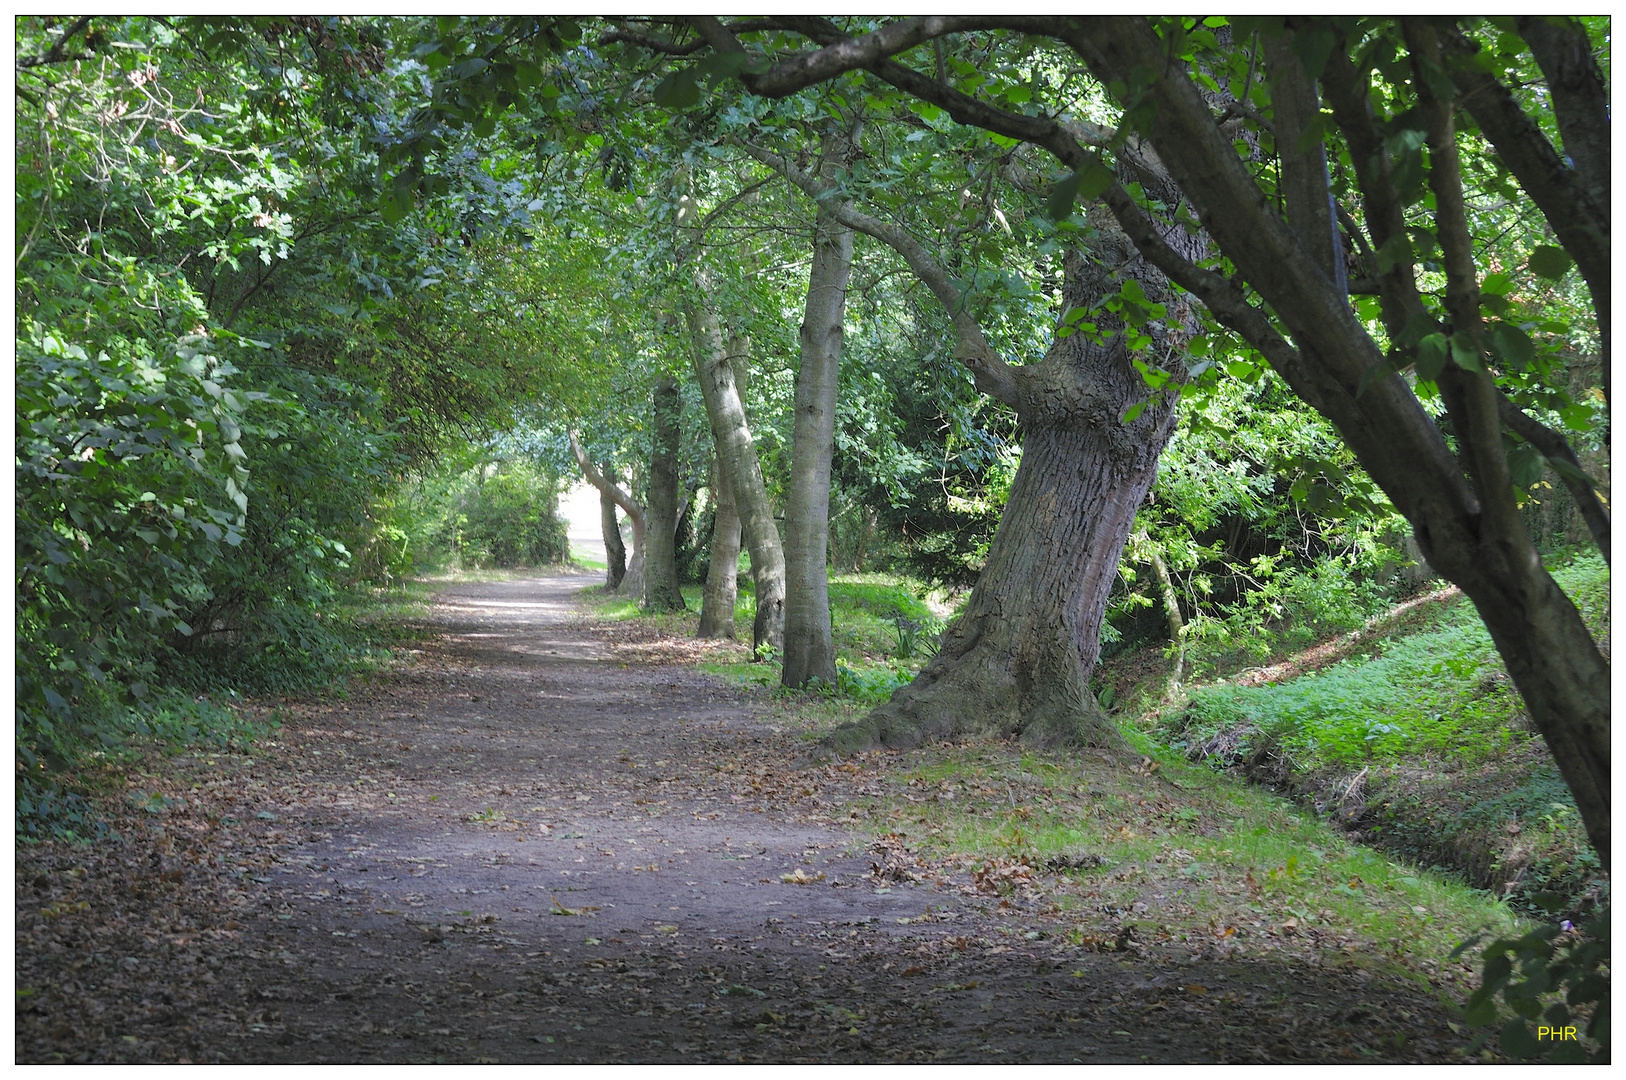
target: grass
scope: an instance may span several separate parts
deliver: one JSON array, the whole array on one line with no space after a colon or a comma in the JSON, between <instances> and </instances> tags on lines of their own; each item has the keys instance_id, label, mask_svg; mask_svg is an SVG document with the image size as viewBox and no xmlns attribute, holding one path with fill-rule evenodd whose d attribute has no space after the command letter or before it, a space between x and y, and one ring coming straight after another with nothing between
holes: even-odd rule
<instances>
[{"instance_id":1,"label":"grass","mask_svg":"<svg viewBox=\"0 0 1626 1080\"><path fill-rule=\"evenodd\" d=\"M1344 817L1388 849L1459 870L1478 885L1507 889L1520 904L1543 892L1557 892L1576 912L1600 895L1599 864L1586 839L1577 811L1472 605L1460 600L1423 631L1387 639L1376 656L1357 657L1277 685L1254 687L1216 686L1194 689L1186 709L1152 717L1149 732L1173 748L1221 767L1245 764L1257 769L1266 758L1278 784ZM1609 570L1596 555L1584 555L1556 569L1555 576L1577 604L1596 637L1607 642L1609 622Z\"/></svg>"},{"instance_id":2,"label":"grass","mask_svg":"<svg viewBox=\"0 0 1626 1080\"><path fill-rule=\"evenodd\" d=\"M912 750L891 768L902 789L873 801L870 814L925 855L970 869L1021 866L1035 871L1071 865L1048 891L1059 913L1077 916L1076 936L1088 936L1107 913L1146 941L1180 941L1254 953L1311 947L1344 964L1392 964L1437 984L1469 977L1467 965L1449 960L1450 950L1475 931L1509 932L1519 924L1508 908L1491 896L1436 872L1420 870L1352 842L1325 823L1265 790L1184 762L1173 754L1145 755L1140 765L1095 755L1023 752L1000 742Z\"/></svg>"},{"instance_id":3,"label":"grass","mask_svg":"<svg viewBox=\"0 0 1626 1080\"><path fill-rule=\"evenodd\" d=\"M899 686L911 679L935 648L935 634L941 627L928 601L925 587L916 582L875 574L837 574L831 576L830 591L833 643L837 657L838 683L834 695L869 705L886 699ZM685 610L659 613L643 611L640 598L607 592L600 586L585 587L579 598L599 618L614 622L631 622L649 630L691 638L697 631L703 589L698 584L681 586ZM747 654L735 660L707 662L705 669L745 684L763 686L778 685L777 667L751 662ZM747 580L738 591L735 614L736 639L748 642L756 612L754 590Z\"/></svg>"},{"instance_id":4,"label":"grass","mask_svg":"<svg viewBox=\"0 0 1626 1080\"><path fill-rule=\"evenodd\" d=\"M1477 764L1532 736L1520 721L1522 702L1501 664L1492 641L1471 604L1461 600L1446 612L1437 629L1385 641L1377 658L1354 658L1280 685L1255 687L1215 686L1193 690L1188 708L1167 731L1171 745L1179 749L1227 731L1250 730L1312 768L1324 765L1356 766L1421 754L1447 755L1464 765ZM1558 572L1562 584L1591 613L1594 633L1608 633L1608 572L1600 557L1579 558Z\"/></svg>"}]
</instances>

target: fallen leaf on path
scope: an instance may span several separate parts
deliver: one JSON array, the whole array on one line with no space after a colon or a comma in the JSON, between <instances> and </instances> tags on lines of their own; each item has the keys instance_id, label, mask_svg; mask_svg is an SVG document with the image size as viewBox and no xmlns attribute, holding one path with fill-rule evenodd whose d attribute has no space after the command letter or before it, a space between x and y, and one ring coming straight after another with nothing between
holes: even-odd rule
<instances>
[{"instance_id":1,"label":"fallen leaf on path","mask_svg":"<svg viewBox=\"0 0 1626 1080\"><path fill-rule=\"evenodd\" d=\"M779 880L784 883L797 884L808 884L825 879L824 871L819 871L816 875L810 876L799 867L795 872L781 875Z\"/></svg>"}]
</instances>

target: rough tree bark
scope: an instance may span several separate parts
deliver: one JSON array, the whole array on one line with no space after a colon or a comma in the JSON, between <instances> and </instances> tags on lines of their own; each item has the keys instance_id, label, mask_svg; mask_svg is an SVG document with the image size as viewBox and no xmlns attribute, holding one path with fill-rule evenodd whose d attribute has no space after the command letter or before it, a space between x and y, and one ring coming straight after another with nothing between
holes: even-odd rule
<instances>
[{"instance_id":1,"label":"rough tree bark","mask_svg":"<svg viewBox=\"0 0 1626 1080\"><path fill-rule=\"evenodd\" d=\"M816 214L810 278L800 334L801 350L795 389L795 413L790 482L787 492L785 550L787 576L783 686L801 688L820 680L833 686L836 676L828 587L829 500L836 404L847 287L853 259L853 231L822 209ZM820 179L828 186L846 164L851 142L846 132L832 130L822 139Z\"/></svg>"},{"instance_id":2,"label":"rough tree bark","mask_svg":"<svg viewBox=\"0 0 1626 1080\"><path fill-rule=\"evenodd\" d=\"M586 479L600 491L602 498L608 498L627 514L633 529L633 550L623 578L619 587L631 595L642 597L644 585L644 567L647 529L645 509L621 485L610 480L591 460L582 447L578 436L572 431L568 435L572 451Z\"/></svg>"},{"instance_id":3,"label":"rough tree bark","mask_svg":"<svg viewBox=\"0 0 1626 1080\"><path fill-rule=\"evenodd\" d=\"M914 681L863 720L837 730L829 744L842 751L877 743L899 747L967 733L997 733L1037 744L1071 743L1123 749L1123 739L1089 692L1088 677L1098 659L1101 625L1119 560L1138 508L1154 479L1158 458L1175 425L1172 401L1160 396L1129 424L1121 422L1126 410L1147 397L1146 387L1116 335L1101 345L1080 334L1058 340L1041 363L1011 369L1022 428L1022 459L986 563L963 614L946 630L938 652ZM1171 300L1165 282L1136 257L1126 240L1108 226L1092 258L1068 257L1063 307L1090 306L1119 286L1110 266L1138 279L1157 301Z\"/></svg>"},{"instance_id":4,"label":"rough tree bark","mask_svg":"<svg viewBox=\"0 0 1626 1080\"><path fill-rule=\"evenodd\" d=\"M648 498L648 545L645 557L643 607L656 612L682 610L684 605L677 580L675 562L675 537L679 514L678 472L680 395L675 379L665 376L656 382L653 394L652 451Z\"/></svg>"},{"instance_id":5,"label":"rough tree bark","mask_svg":"<svg viewBox=\"0 0 1626 1080\"><path fill-rule=\"evenodd\" d=\"M741 526L737 511L732 481L728 478L723 460L719 455L714 462L713 500L715 508L708 574L704 589L698 637L733 639L735 635L734 616L737 598L738 562L741 545Z\"/></svg>"},{"instance_id":6,"label":"rough tree bark","mask_svg":"<svg viewBox=\"0 0 1626 1080\"><path fill-rule=\"evenodd\" d=\"M837 201L836 193L779 155L747 143L746 151L786 176L840 222L893 246L947 309L957 332L956 356L971 369L979 388L1015 409L1022 424L1023 457L983 571L963 613L945 632L938 652L915 679L863 720L842 726L825 741L832 750L851 751L879 743L898 747L972 732L1016 735L1037 744L1070 743L1124 748L1124 740L1088 690L1088 676L1098 658L1101 623L1121 553L1175 423L1172 395L1149 397L1146 383L1131 362L1114 316L1096 315L1100 341L1084 333L1059 338L1038 364L1011 367L993 352L944 267L907 231ZM1093 307L1133 277L1153 302L1167 304L1173 329L1147 324L1154 343L1145 356L1168 363L1177 382L1183 375L1180 333L1187 329L1180 300L1105 214L1092 216L1097 238L1088 258L1073 253L1066 258L1062 310ZM1178 229L1175 239L1195 256L1199 242ZM1144 401L1140 414L1125 424L1127 410Z\"/></svg>"},{"instance_id":7,"label":"rough tree bark","mask_svg":"<svg viewBox=\"0 0 1626 1080\"><path fill-rule=\"evenodd\" d=\"M1157 153L1177 189L1168 206L1186 199L1237 273L1227 278L1180 252L1121 184L1110 184L1101 197L1142 255L1259 351L1297 395L1332 421L1373 478L1410 522L1429 563L1472 598L1569 787L1605 867L1610 865L1610 668L1574 606L1545 570L1511 503L1494 379L1448 360L1439 384L1458 442L1457 453L1350 309L1350 304L1243 164L1190 73L1148 21L1141 17L951 16L900 20L855 39L826 21L801 17L775 20L825 46L740 78L756 93L780 97L859 67L949 112L953 119L1044 147L1076 170L1091 167L1094 157L1079 141L1084 126L1005 111L958 92L890 58L906 49L952 32L1001 29L1049 37L1070 46L1105 86L1135 88ZM1453 101L1435 101L1430 72L1472 70L1444 62L1453 37L1426 20L1404 19L1409 54L1426 66L1413 81L1429 128L1430 184L1436 199L1451 325L1435 323L1419 297L1413 259L1398 259L1378 276L1384 317L1391 339L1422 315L1429 330L1466 336L1468 350L1479 352L1478 297L1451 124ZM1367 73L1357 70L1338 24L1320 20L1310 29L1336 38L1320 79L1337 129L1348 143L1375 249L1406 228L1381 127L1372 113ZM1607 231L1565 225L1565 205L1548 206L1511 159L1510 164L1578 263L1607 252ZM733 32L712 17L693 17L687 21L711 47L725 54L744 51ZM1470 79L1456 89L1505 160L1522 136L1505 141L1479 113ZM1243 288L1255 289L1287 334ZM1583 182L1569 206L1587 203ZM1579 80L1565 91L1591 95Z\"/></svg>"},{"instance_id":8,"label":"rough tree bark","mask_svg":"<svg viewBox=\"0 0 1626 1080\"><path fill-rule=\"evenodd\" d=\"M613 498L600 489L601 525L606 551L606 587L612 591L617 589L627 574L626 548L620 530L618 508ZM612 468L606 467L603 472L606 479L611 485L615 482Z\"/></svg>"},{"instance_id":9,"label":"rough tree bark","mask_svg":"<svg viewBox=\"0 0 1626 1080\"><path fill-rule=\"evenodd\" d=\"M779 653L784 647L785 565L783 551L730 358L716 315L705 298L707 281L704 269L696 272L702 296L690 302L687 312L694 344L694 360L716 447L734 490L737 509L750 555L757 612L753 624L753 655L760 656L764 645Z\"/></svg>"}]
</instances>

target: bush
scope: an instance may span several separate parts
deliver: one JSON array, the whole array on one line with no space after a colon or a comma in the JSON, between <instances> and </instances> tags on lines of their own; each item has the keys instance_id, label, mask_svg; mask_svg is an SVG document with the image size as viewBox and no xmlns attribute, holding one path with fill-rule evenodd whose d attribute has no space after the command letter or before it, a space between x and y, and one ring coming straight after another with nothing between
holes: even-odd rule
<instances>
[{"instance_id":1,"label":"bush","mask_svg":"<svg viewBox=\"0 0 1626 1080\"><path fill-rule=\"evenodd\" d=\"M1497 1006L1498 995L1512 1016L1504 1018L1498 1033L1502 1052L1517 1060L1537 1060L1555 1064L1610 1063L1610 918L1607 906L1579 926L1566 922L1542 926L1521 937L1497 940L1485 948L1482 985L1468 998L1464 1018L1475 1027L1489 1027L1505 1016ZM1458 957L1478 943L1478 936L1458 947L1452 954ZM1475 1042L1481 1045L1489 1036L1488 1031Z\"/></svg>"},{"instance_id":2,"label":"bush","mask_svg":"<svg viewBox=\"0 0 1626 1080\"><path fill-rule=\"evenodd\" d=\"M95 356L36 327L19 343L16 372L16 440L17 752L28 767L68 760L80 746L97 742L95 729L109 710L146 697L153 660L168 635L193 633L184 613L210 597L209 572L244 536L246 508L242 415L250 401L267 397L230 388L235 369L209 353L202 337L183 338L161 358L135 348Z\"/></svg>"},{"instance_id":3,"label":"bush","mask_svg":"<svg viewBox=\"0 0 1626 1080\"><path fill-rule=\"evenodd\" d=\"M569 561L567 525L558 515L558 479L522 462L509 462L488 477L474 480L462 493L448 522L449 545L466 567L522 567Z\"/></svg>"}]
</instances>

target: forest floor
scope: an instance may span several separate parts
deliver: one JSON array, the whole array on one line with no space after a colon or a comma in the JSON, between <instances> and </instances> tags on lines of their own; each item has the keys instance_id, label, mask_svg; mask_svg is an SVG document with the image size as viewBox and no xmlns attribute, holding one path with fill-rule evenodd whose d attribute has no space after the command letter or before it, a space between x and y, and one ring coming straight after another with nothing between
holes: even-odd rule
<instances>
[{"instance_id":1,"label":"forest floor","mask_svg":"<svg viewBox=\"0 0 1626 1080\"><path fill-rule=\"evenodd\" d=\"M1119 908L1059 903L1065 867L936 859L882 810L925 798L886 752L814 765L807 738L764 693L697 670L693 643L646 638L584 617L574 599L588 579L570 575L446 586L433 605L422 653L346 690L251 706L280 716L281 731L249 752L153 757L108 779L104 796L120 842L23 845L17 853L17 1060L23 1062L1461 1062L1467 1038L1450 1000L1464 993L1387 965L1352 963L1353 946L1284 922L1277 949L1241 950L1223 919L1213 935L1138 935ZM1111 762L1099 783L1152 791L1165 781Z\"/></svg>"}]
</instances>

